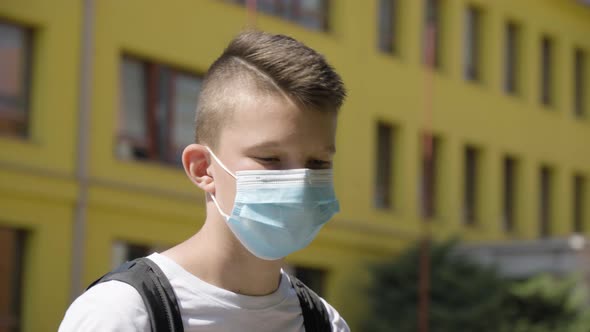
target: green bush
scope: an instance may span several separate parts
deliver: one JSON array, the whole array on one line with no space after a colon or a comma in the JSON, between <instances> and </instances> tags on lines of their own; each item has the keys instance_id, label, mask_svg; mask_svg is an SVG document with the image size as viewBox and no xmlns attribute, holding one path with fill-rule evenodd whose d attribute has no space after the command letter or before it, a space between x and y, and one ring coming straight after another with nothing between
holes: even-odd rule
<instances>
[{"instance_id":1,"label":"green bush","mask_svg":"<svg viewBox=\"0 0 590 332\"><path fill-rule=\"evenodd\" d=\"M580 286L579 278L573 276L561 280L547 274L543 274L521 281L512 281L505 291L503 307L504 317L502 331L513 332L537 332L554 331L575 332L590 331L589 312L587 306L587 293L585 287Z\"/></svg>"},{"instance_id":2,"label":"green bush","mask_svg":"<svg viewBox=\"0 0 590 332\"><path fill-rule=\"evenodd\" d=\"M429 322L430 332L493 332L539 332L552 331L575 332L589 331L590 322L586 302L586 292L580 288L576 278L561 280L545 275L535 277L525 280L509 280L503 278L492 268L482 266L463 256L456 254L455 248L457 240L443 243L435 243L430 246L430 299ZM418 297L420 246L416 245L401 255L390 261L372 267L374 282L368 290L371 301L371 316L366 321L363 331L384 332L414 332L418 330Z\"/></svg>"}]
</instances>

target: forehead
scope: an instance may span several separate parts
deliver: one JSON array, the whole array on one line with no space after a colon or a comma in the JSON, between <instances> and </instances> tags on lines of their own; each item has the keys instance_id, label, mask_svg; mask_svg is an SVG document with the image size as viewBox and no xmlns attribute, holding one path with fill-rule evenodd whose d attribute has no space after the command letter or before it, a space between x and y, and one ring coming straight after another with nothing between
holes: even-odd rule
<instances>
[{"instance_id":1,"label":"forehead","mask_svg":"<svg viewBox=\"0 0 590 332\"><path fill-rule=\"evenodd\" d=\"M322 149L334 150L337 115L336 111L324 111L303 109L282 95L258 94L248 93L242 96L224 126L220 135L220 145L230 144L235 147L247 148L253 146L276 146L284 148L294 148L304 151L312 151Z\"/></svg>"}]
</instances>

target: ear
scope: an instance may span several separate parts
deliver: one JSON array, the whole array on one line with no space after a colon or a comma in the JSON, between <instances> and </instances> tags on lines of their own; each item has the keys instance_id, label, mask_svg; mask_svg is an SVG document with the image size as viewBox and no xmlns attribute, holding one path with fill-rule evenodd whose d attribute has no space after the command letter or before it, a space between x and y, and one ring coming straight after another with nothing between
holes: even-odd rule
<instances>
[{"instance_id":1,"label":"ear","mask_svg":"<svg viewBox=\"0 0 590 332\"><path fill-rule=\"evenodd\" d=\"M213 194L215 190L213 178L209 172L210 160L209 152L205 146L198 144L189 144L184 150L182 156L182 161L186 174L193 183L206 192Z\"/></svg>"}]
</instances>

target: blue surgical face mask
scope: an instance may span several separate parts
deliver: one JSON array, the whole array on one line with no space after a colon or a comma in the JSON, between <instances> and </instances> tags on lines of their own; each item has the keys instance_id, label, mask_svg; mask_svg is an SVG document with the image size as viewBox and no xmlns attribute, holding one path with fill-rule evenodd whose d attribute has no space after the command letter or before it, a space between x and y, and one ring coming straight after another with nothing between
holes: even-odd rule
<instances>
[{"instance_id":1,"label":"blue surgical face mask","mask_svg":"<svg viewBox=\"0 0 590 332\"><path fill-rule=\"evenodd\" d=\"M212 200L234 234L244 247L257 257L267 260L277 260L305 247L310 243L320 230L339 210L339 204L334 194L332 170L328 169L322 170L303 169L281 170L261 170L239 171L234 175L215 155L208 147L213 158L225 171L236 179L236 195L233 209L230 216L223 212L215 196L211 195Z\"/></svg>"}]
</instances>

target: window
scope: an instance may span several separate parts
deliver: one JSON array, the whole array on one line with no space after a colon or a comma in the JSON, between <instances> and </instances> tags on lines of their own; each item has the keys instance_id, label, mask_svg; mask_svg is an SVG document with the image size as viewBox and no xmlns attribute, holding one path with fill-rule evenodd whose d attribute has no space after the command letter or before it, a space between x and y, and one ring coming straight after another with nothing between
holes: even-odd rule
<instances>
[{"instance_id":1,"label":"window","mask_svg":"<svg viewBox=\"0 0 590 332\"><path fill-rule=\"evenodd\" d=\"M397 38L398 10L397 6L398 2L397 0L379 0L378 16L379 20L378 31L378 46L380 51L387 53L394 53L398 51Z\"/></svg>"},{"instance_id":2,"label":"window","mask_svg":"<svg viewBox=\"0 0 590 332\"><path fill-rule=\"evenodd\" d=\"M477 223L478 211L478 181L479 173L478 175L479 151L474 147L469 146L465 148L464 155L464 192L463 209L464 213L463 215L464 223L470 225Z\"/></svg>"},{"instance_id":3,"label":"window","mask_svg":"<svg viewBox=\"0 0 590 332\"><path fill-rule=\"evenodd\" d=\"M520 65L519 58L520 29L518 25L512 22L508 22L505 27L505 33L504 40L505 44L504 49L504 91L509 94L518 94L519 77L518 74Z\"/></svg>"},{"instance_id":4,"label":"window","mask_svg":"<svg viewBox=\"0 0 590 332\"><path fill-rule=\"evenodd\" d=\"M438 68L440 67L440 51L441 47L440 42L440 37L442 24L441 23L441 13L440 2L445 0L425 0L424 32L423 47L423 61L428 66Z\"/></svg>"},{"instance_id":5,"label":"window","mask_svg":"<svg viewBox=\"0 0 590 332\"><path fill-rule=\"evenodd\" d=\"M553 89L552 85L553 75L553 41L548 37L546 36L541 39L541 66L540 70L541 74L541 103L548 106L553 103Z\"/></svg>"},{"instance_id":6,"label":"window","mask_svg":"<svg viewBox=\"0 0 590 332\"><path fill-rule=\"evenodd\" d=\"M584 221L586 217L585 204L587 196L586 180L584 176L580 175L575 175L573 179L573 224L574 232L580 233L584 233L586 230Z\"/></svg>"},{"instance_id":7,"label":"window","mask_svg":"<svg viewBox=\"0 0 590 332\"><path fill-rule=\"evenodd\" d=\"M420 189L421 193L421 210L423 218L432 218L436 216L437 196L438 166L439 160L440 138L429 135L423 135L424 149L422 156L422 172Z\"/></svg>"},{"instance_id":8,"label":"window","mask_svg":"<svg viewBox=\"0 0 590 332\"><path fill-rule=\"evenodd\" d=\"M517 199L516 193L517 189L517 160L511 157L507 157L504 159L503 172L503 227L505 231L509 232L513 230L515 225L515 215L516 213L515 208L517 205L516 199Z\"/></svg>"},{"instance_id":9,"label":"window","mask_svg":"<svg viewBox=\"0 0 590 332\"><path fill-rule=\"evenodd\" d=\"M4 136L25 137L29 134L28 119L30 111L29 107L31 64L31 32L29 29L13 24L4 21L0 21L0 135Z\"/></svg>"},{"instance_id":10,"label":"window","mask_svg":"<svg viewBox=\"0 0 590 332\"><path fill-rule=\"evenodd\" d=\"M122 159L149 160L180 165L181 152L185 146L194 142L194 117L202 80L196 75L174 69L164 65L143 61L127 56L121 62L121 99L119 123L119 131L117 139L117 156Z\"/></svg>"},{"instance_id":11,"label":"window","mask_svg":"<svg viewBox=\"0 0 590 332\"><path fill-rule=\"evenodd\" d=\"M256 9L261 12L282 18L296 23L314 30L328 30L328 0L256 0ZM224 0L227 2L235 3L243 5L247 4L248 0Z\"/></svg>"},{"instance_id":12,"label":"window","mask_svg":"<svg viewBox=\"0 0 590 332\"><path fill-rule=\"evenodd\" d=\"M25 244L25 232L9 228L0 227L0 331L21 331L21 298L23 274L23 263Z\"/></svg>"},{"instance_id":13,"label":"window","mask_svg":"<svg viewBox=\"0 0 590 332\"><path fill-rule=\"evenodd\" d=\"M326 271L322 269L307 267L296 265L288 265L283 268L289 275L293 275L301 281L321 297L325 297Z\"/></svg>"},{"instance_id":14,"label":"window","mask_svg":"<svg viewBox=\"0 0 590 332\"><path fill-rule=\"evenodd\" d=\"M375 207L382 209L388 209L393 208L393 199L392 180L394 153L394 129L391 125L379 122L377 126L377 152L375 161L376 165L375 190L375 195L374 199Z\"/></svg>"},{"instance_id":15,"label":"window","mask_svg":"<svg viewBox=\"0 0 590 332\"><path fill-rule=\"evenodd\" d=\"M586 94L587 90L586 71L586 55L583 50L578 48L574 50L574 74L573 72L574 80L574 112L575 116L581 118L585 116L586 110Z\"/></svg>"},{"instance_id":16,"label":"window","mask_svg":"<svg viewBox=\"0 0 590 332\"><path fill-rule=\"evenodd\" d=\"M481 35L481 13L479 9L469 6L466 10L465 14L464 59L464 71L465 79L476 81L481 79L480 64L480 41L482 40Z\"/></svg>"},{"instance_id":17,"label":"window","mask_svg":"<svg viewBox=\"0 0 590 332\"><path fill-rule=\"evenodd\" d=\"M553 213L552 208L552 193L553 170L546 166L542 166L540 170L540 179L539 214L539 232L541 237L546 237L550 235L551 229L551 214Z\"/></svg>"}]
</instances>

